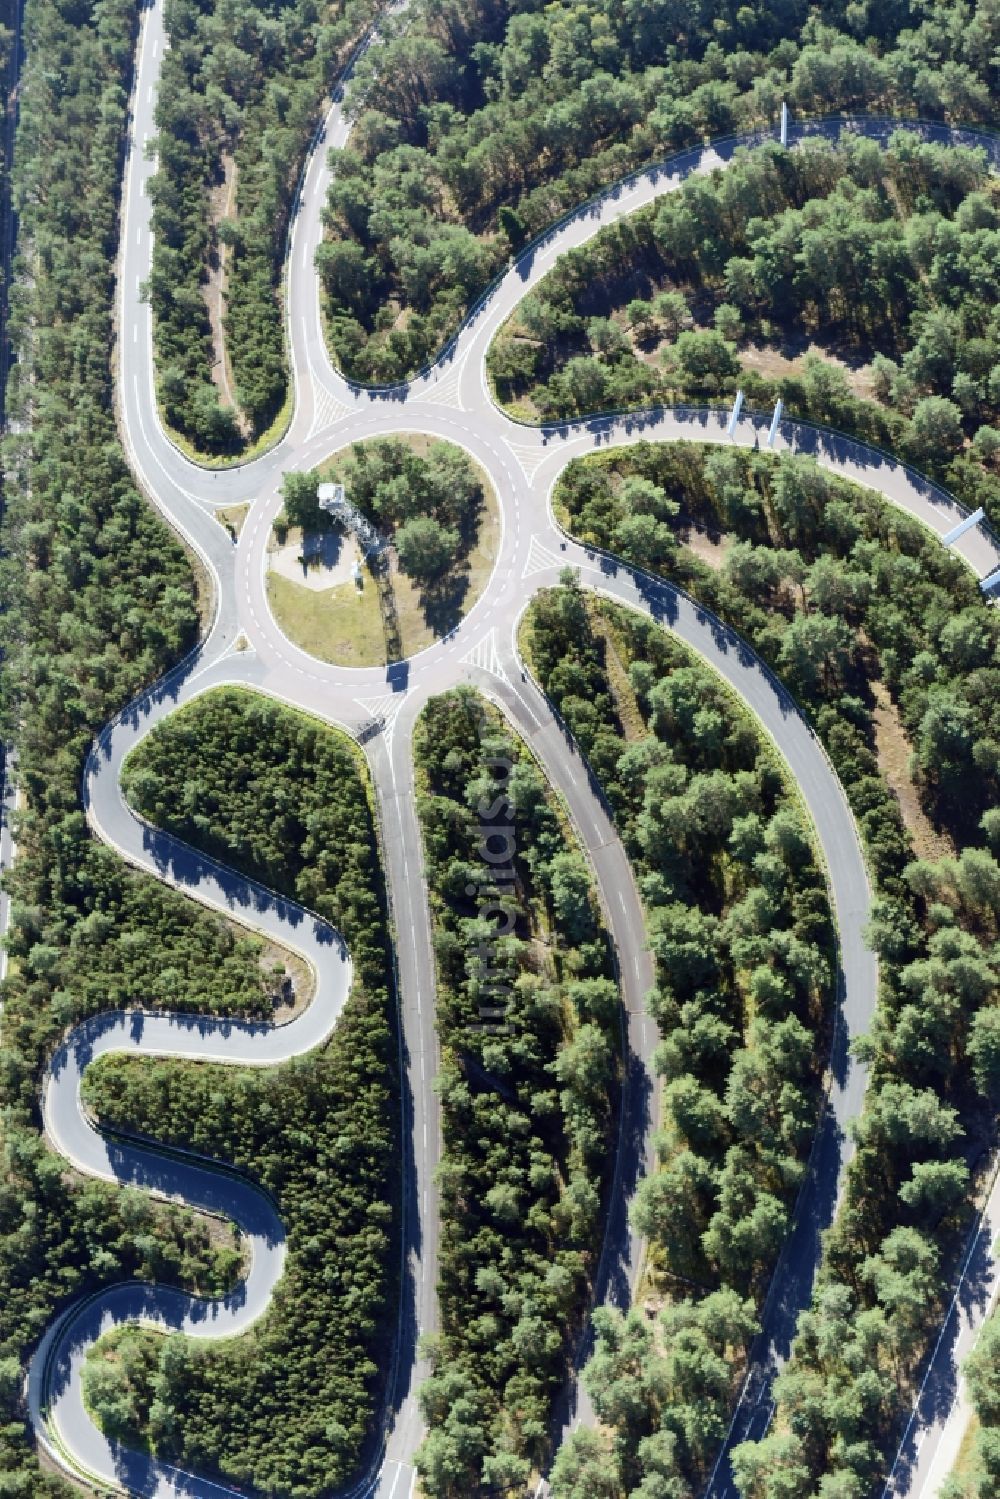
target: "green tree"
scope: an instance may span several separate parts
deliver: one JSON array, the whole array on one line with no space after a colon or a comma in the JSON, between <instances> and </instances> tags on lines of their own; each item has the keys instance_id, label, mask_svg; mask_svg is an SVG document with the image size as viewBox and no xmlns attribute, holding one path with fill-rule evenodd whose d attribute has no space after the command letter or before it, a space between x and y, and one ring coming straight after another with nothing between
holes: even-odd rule
<instances>
[{"instance_id":1,"label":"green tree","mask_svg":"<svg viewBox=\"0 0 1000 1499\"><path fill-rule=\"evenodd\" d=\"M586 867L579 856L568 851L555 855L549 866L549 875L555 919L568 941L574 945L589 940L595 932L595 923L591 900L591 881Z\"/></svg>"},{"instance_id":2,"label":"green tree","mask_svg":"<svg viewBox=\"0 0 1000 1499\"><path fill-rule=\"evenodd\" d=\"M914 1228L899 1226L888 1235L877 1255L868 1257L861 1266L861 1280L870 1287L886 1311L894 1341L904 1357L916 1346L925 1326L928 1306L934 1305L938 1284L938 1252L933 1242Z\"/></svg>"},{"instance_id":3,"label":"green tree","mask_svg":"<svg viewBox=\"0 0 1000 1499\"><path fill-rule=\"evenodd\" d=\"M810 695L820 689L825 691L842 682L850 660L854 643L852 633L841 620L825 615L797 615L788 626L781 639L779 662L797 691Z\"/></svg>"},{"instance_id":4,"label":"green tree","mask_svg":"<svg viewBox=\"0 0 1000 1499\"><path fill-rule=\"evenodd\" d=\"M722 1103L715 1093L692 1077L677 1078L664 1090L664 1112L671 1120L681 1137L695 1147L705 1147L717 1143L725 1135L725 1121Z\"/></svg>"},{"instance_id":5,"label":"green tree","mask_svg":"<svg viewBox=\"0 0 1000 1499\"><path fill-rule=\"evenodd\" d=\"M702 1264L700 1237L707 1225L708 1207L715 1174L710 1162L691 1148L681 1147L662 1168L641 1181L633 1202L632 1221L637 1231L655 1242L677 1274L694 1278Z\"/></svg>"},{"instance_id":6,"label":"green tree","mask_svg":"<svg viewBox=\"0 0 1000 1499\"><path fill-rule=\"evenodd\" d=\"M551 1492L554 1499L623 1499L625 1491L621 1484L613 1455L599 1434L586 1427L573 1432L561 1446L556 1456L551 1475Z\"/></svg>"},{"instance_id":7,"label":"green tree","mask_svg":"<svg viewBox=\"0 0 1000 1499\"><path fill-rule=\"evenodd\" d=\"M654 312L664 338L671 341L675 340L680 332L690 328L693 320L686 299L680 291L670 290L658 293L653 302Z\"/></svg>"},{"instance_id":8,"label":"green tree","mask_svg":"<svg viewBox=\"0 0 1000 1499\"><path fill-rule=\"evenodd\" d=\"M722 303L716 309L713 316L713 320L715 328L726 342L737 345L743 332L743 319L739 308L729 303Z\"/></svg>"},{"instance_id":9,"label":"green tree","mask_svg":"<svg viewBox=\"0 0 1000 1499\"><path fill-rule=\"evenodd\" d=\"M967 1194L969 1182L968 1166L960 1160L918 1162L914 1165L910 1180L900 1188L900 1199L925 1221L928 1214L938 1217L961 1204Z\"/></svg>"},{"instance_id":10,"label":"green tree","mask_svg":"<svg viewBox=\"0 0 1000 1499\"><path fill-rule=\"evenodd\" d=\"M726 380L738 374L740 366L734 346L718 330L693 330L679 332L670 352L683 378L694 386L716 389Z\"/></svg>"},{"instance_id":11,"label":"green tree","mask_svg":"<svg viewBox=\"0 0 1000 1499\"><path fill-rule=\"evenodd\" d=\"M127 1442L135 1440L138 1414L127 1386L114 1368L99 1360L88 1360L85 1365L82 1382L85 1400L102 1430L114 1439Z\"/></svg>"},{"instance_id":12,"label":"green tree","mask_svg":"<svg viewBox=\"0 0 1000 1499\"><path fill-rule=\"evenodd\" d=\"M953 401L941 396L928 396L917 403L905 434L907 449L916 462L934 465L947 463L961 446L963 439L961 413Z\"/></svg>"},{"instance_id":13,"label":"green tree","mask_svg":"<svg viewBox=\"0 0 1000 1499\"><path fill-rule=\"evenodd\" d=\"M731 1456L733 1475L739 1491L747 1499L795 1499L807 1491L811 1483L810 1469L804 1460L801 1440L794 1434L786 1432L768 1435L760 1441L743 1443L734 1447Z\"/></svg>"},{"instance_id":14,"label":"green tree","mask_svg":"<svg viewBox=\"0 0 1000 1499\"><path fill-rule=\"evenodd\" d=\"M1000 1091L1000 1007L990 1006L980 1010L971 1018L968 1049L976 1085L985 1096L993 1100Z\"/></svg>"},{"instance_id":15,"label":"green tree","mask_svg":"<svg viewBox=\"0 0 1000 1499\"><path fill-rule=\"evenodd\" d=\"M640 567L658 567L669 561L676 549L675 537L671 529L648 513L626 514L616 525L613 534L613 546L626 560Z\"/></svg>"},{"instance_id":16,"label":"green tree","mask_svg":"<svg viewBox=\"0 0 1000 1499\"><path fill-rule=\"evenodd\" d=\"M316 248L315 263L325 294L333 305L356 314L364 311L367 305L371 280L375 273L375 264L365 253L361 244L348 240L324 240Z\"/></svg>"},{"instance_id":17,"label":"green tree","mask_svg":"<svg viewBox=\"0 0 1000 1499\"><path fill-rule=\"evenodd\" d=\"M423 585L434 584L454 563L458 554L459 537L457 532L447 528L431 517L417 517L405 522L396 532L395 543L401 569Z\"/></svg>"},{"instance_id":18,"label":"green tree","mask_svg":"<svg viewBox=\"0 0 1000 1499\"><path fill-rule=\"evenodd\" d=\"M318 498L319 477L316 471L308 472L289 472L283 475L281 485L284 512L290 525L299 527L306 531L314 531L329 522L319 507Z\"/></svg>"}]
</instances>

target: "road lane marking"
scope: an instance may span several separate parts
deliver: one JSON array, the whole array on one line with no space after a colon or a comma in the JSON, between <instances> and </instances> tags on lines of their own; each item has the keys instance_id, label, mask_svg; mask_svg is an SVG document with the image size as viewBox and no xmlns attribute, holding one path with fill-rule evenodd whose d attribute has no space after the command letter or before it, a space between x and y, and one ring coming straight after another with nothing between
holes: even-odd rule
<instances>
[{"instance_id":1,"label":"road lane marking","mask_svg":"<svg viewBox=\"0 0 1000 1499\"><path fill-rule=\"evenodd\" d=\"M638 188L635 193L622 197L620 206L616 208L605 205L602 209L600 216L601 221L607 220L611 221L618 218L625 211L632 212L631 203L633 196L637 201L641 201ZM341 684L337 683L330 684L318 673L308 673L303 671L301 667L294 666L300 676L306 676L312 681L321 682L327 687L335 688ZM515 525L515 537L519 538L518 503L516 494L506 503L513 506ZM303 243L302 256L303 269L305 265L307 254L307 243ZM623 911L627 912L624 896L619 891L619 898ZM506 474L510 477L510 470L506 462L501 459L502 466ZM304 336L308 339L306 319L302 318ZM291 664L281 652L277 652L278 658L287 664ZM393 1488L393 1494L397 1486L401 1466L399 1466ZM451 656L458 647L453 644L446 652ZM422 1078L424 1070L423 1055L422 1051L420 1055L421 1073ZM420 995L418 990L417 997L417 1012L420 1013ZM156 56L159 44L157 40L154 44L153 55ZM137 328L133 326L133 341L137 341ZM472 350L471 345L463 360L463 366ZM509 579L512 571L509 567L503 579ZM256 615L251 604L250 611L256 623ZM427 1122L425 1117L424 1122L425 1146ZM308 344L307 342L306 355L308 361L309 355ZM415 929L411 924L411 930L415 936ZM425 1192L423 1199L425 1205L427 1200ZM395 783L395 774L393 768L393 780ZM404 859L404 873L407 867ZM428 384L432 383L433 377L431 381L425 382ZM413 1483L410 1487L412 1493ZM623 205L628 205L627 210ZM638 973L638 961L636 967ZM139 236L137 230L137 241ZM152 88L149 93L152 95ZM535 718L536 723L540 722ZM546 252L551 254L551 250ZM531 712L529 707L527 712ZM531 715L534 720L534 714ZM489 448L489 444L485 445Z\"/></svg>"}]
</instances>

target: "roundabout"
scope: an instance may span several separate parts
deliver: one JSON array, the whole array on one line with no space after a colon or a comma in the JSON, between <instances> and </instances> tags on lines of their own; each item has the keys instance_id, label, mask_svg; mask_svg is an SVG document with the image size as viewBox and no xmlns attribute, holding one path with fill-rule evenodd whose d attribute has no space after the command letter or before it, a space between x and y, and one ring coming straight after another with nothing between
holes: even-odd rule
<instances>
[{"instance_id":1,"label":"roundabout","mask_svg":"<svg viewBox=\"0 0 1000 1499\"><path fill-rule=\"evenodd\" d=\"M159 511L200 557L214 586L214 614L202 643L169 676L126 708L102 734L88 761L83 798L92 830L126 860L219 910L233 913L307 958L318 978L312 1005L288 1026L237 1025L148 1014L106 1015L73 1031L48 1065L43 1093L46 1130L54 1146L80 1169L223 1210L241 1227L252 1245L250 1274L232 1296L207 1304L149 1285L114 1287L67 1309L47 1331L31 1364L28 1405L37 1438L57 1464L133 1494L221 1496L232 1488L111 1445L92 1423L81 1400L79 1371L87 1350L101 1333L136 1318L204 1337L235 1336L262 1314L282 1273L284 1235L272 1205L244 1180L215 1167L109 1142L89 1126L79 1100L80 1077L92 1058L109 1051L208 1058L266 1067L318 1045L332 1030L350 987L350 958L336 934L308 914L137 821L123 800L119 776L125 756L155 724L215 685L246 686L346 729L363 743L379 803L398 962L398 989L410 1104L403 1122L405 1294L377 1456L350 1494L396 1499L415 1488L413 1458L424 1431L416 1394L427 1369L416 1344L437 1326L435 1283L440 1224L434 1173L441 1156L434 1007L434 965L420 835L414 806L413 728L428 697L467 680L497 702L531 748L564 802L591 862L620 966L629 1075L652 1081L658 1029L644 1007L654 972L635 878L610 817L546 700L519 658L516 630L527 600L572 567L584 585L663 623L703 656L738 693L777 746L808 810L825 863L838 931L841 978L832 1078L807 1177L762 1316L763 1327L729 1435L707 1489L715 1497L734 1493L726 1458L731 1445L768 1429L771 1379L788 1352L798 1313L808 1302L819 1253L819 1233L832 1219L851 1151L846 1126L861 1113L867 1071L847 1048L870 1027L876 1000L877 966L861 935L871 913L868 878L850 807L826 754L792 698L739 636L678 588L577 543L560 529L550 508L554 485L572 458L638 441L765 444L768 418L746 414L731 430L718 410L672 410L587 420L550 429L522 428L498 411L488 394L484 360L494 334L559 254L696 174L725 165L735 145L701 150L637 175L571 215L524 254L480 302L440 361L408 385L382 391L359 390L333 371L325 351L314 260L329 177L326 150L347 140L350 124L338 103L328 115L306 167L289 244L287 329L296 401L287 436L264 458L232 470L206 470L188 460L166 439L156 407L150 307L139 296L151 257L148 144L153 134L153 100L164 39L162 2L145 11L138 53L120 243L117 373L124 441L138 481ZM386 666L323 662L280 630L268 599L269 545L282 504L281 475L311 470L349 444L405 432L462 446L487 477L497 496L501 520L495 558L482 591L444 637ZM774 450L809 455L829 471L881 493L941 537L965 517L955 501L903 465L849 438L785 421ZM594 1301L625 1304L639 1283L645 1248L629 1224L627 1184L652 1169L657 1114L629 1087ZM986 531L973 529L955 548L979 579L1000 566L1000 547ZM595 1419L582 1388L572 1393L567 1428ZM215 520L215 511L250 507L236 539ZM883 140L886 123L857 121L851 127ZM813 127L836 139L844 121Z\"/></svg>"},{"instance_id":2,"label":"roundabout","mask_svg":"<svg viewBox=\"0 0 1000 1499\"><path fill-rule=\"evenodd\" d=\"M488 586L502 537L502 514L488 474L459 446L408 432L388 439L370 439L332 454L309 473L294 475L283 484L283 507L274 521L267 551L267 598L275 626L291 641L311 655L334 665L368 666L412 658L455 629ZM339 486L349 508L339 520L324 509L318 495L330 484Z\"/></svg>"}]
</instances>

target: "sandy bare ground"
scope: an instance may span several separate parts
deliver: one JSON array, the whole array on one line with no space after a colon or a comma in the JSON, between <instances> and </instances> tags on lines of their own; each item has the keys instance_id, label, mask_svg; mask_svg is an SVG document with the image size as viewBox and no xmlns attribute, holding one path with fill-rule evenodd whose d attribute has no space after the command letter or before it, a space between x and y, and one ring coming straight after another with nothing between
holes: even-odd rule
<instances>
[{"instance_id":1,"label":"sandy bare ground","mask_svg":"<svg viewBox=\"0 0 1000 1499\"><path fill-rule=\"evenodd\" d=\"M912 749L896 708L884 683L873 680L871 687L876 703L874 718L877 757L880 769L897 798L903 822L912 836L916 856L921 859L935 860L956 855L950 839L936 830L924 811L909 768Z\"/></svg>"},{"instance_id":2,"label":"sandy bare ground","mask_svg":"<svg viewBox=\"0 0 1000 1499\"><path fill-rule=\"evenodd\" d=\"M728 549L726 537L713 538L704 528L699 526L691 519L686 522L687 529L683 536L683 543L701 560L716 570L721 569Z\"/></svg>"},{"instance_id":3,"label":"sandy bare ground","mask_svg":"<svg viewBox=\"0 0 1000 1499\"><path fill-rule=\"evenodd\" d=\"M226 295L228 246L220 244L208 267L208 275L202 289L208 310L212 330L213 356L211 376L224 402L236 409L237 405L227 353L223 323ZM209 194L210 223L214 231L223 218L232 218L236 189L236 168L234 158L227 151L222 158L223 179Z\"/></svg>"},{"instance_id":4,"label":"sandy bare ground","mask_svg":"<svg viewBox=\"0 0 1000 1499\"><path fill-rule=\"evenodd\" d=\"M798 347L748 344L740 349L739 357L744 368L754 370L766 378L774 380L804 373L806 356L815 355L839 369L845 377L849 388L856 397L869 400L873 398L873 386L871 370L868 365L849 362L830 349L809 341Z\"/></svg>"}]
</instances>

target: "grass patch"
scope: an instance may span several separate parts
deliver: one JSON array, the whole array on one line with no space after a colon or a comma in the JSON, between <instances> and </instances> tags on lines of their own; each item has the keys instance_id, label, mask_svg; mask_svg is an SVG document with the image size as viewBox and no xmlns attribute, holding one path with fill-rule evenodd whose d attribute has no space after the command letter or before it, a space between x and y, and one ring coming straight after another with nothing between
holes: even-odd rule
<instances>
[{"instance_id":1,"label":"grass patch","mask_svg":"<svg viewBox=\"0 0 1000 1499\"><path fill-rule=\"evenodd\" d=\"M364 587L360 590L352 583L321 591L313 590L270 572L267 579L268 601L275 619L284 634L304 651L326 662L360 667L383 664L386 658L383 626L375 583L366 569Z\"/></svg>"},{"instance_id":2,"label":"grass patch","mask_svg":"<svg viewBox=\"0 0 1000 1499\"><path fill-rule=\"evenodd\" d=\"M974 1482L978 1473L978 1436L980 1429L980 1422L974 1411L969 1417L957 1457L943 1491L948 1499L974 1499L977 1491Z\"/></svg>"},{"instance_id":3,"label":"grass patch","mask_svg":"<svg viewBox=\"0 0 1000 1499\"><path fill-rule=\"evenodd\" d=\"M932 860L956 856L957 851L953 840L944 832L936 830L921 804L919 788L912 774L912 745L903 725L898 708L884 682L873 678L869 684L873 698L872 723L878 767L897 800L902 819L912 839L915 852L919 859Z\"/></svg>"},{"instance_id":4,"label":"grass patch","mask_svg":"<svg viewBox=\"0 0 1000 1499\"><path fill-rule=\"evenodd\" d=\"M231 536L236 541L240 535L250 510L249 503L221 508L215 511L215 518Z\"/></svg>"}]
</instances>

